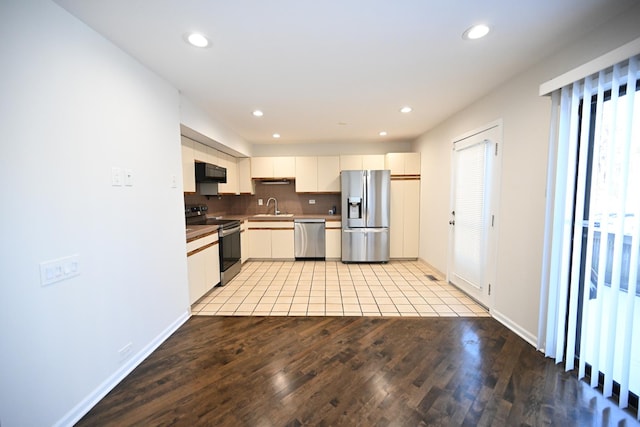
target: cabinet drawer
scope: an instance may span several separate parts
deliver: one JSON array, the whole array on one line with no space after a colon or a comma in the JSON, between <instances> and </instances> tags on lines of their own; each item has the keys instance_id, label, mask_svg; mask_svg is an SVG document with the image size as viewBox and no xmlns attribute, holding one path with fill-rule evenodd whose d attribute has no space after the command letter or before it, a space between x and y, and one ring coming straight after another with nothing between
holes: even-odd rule
<instances>
[{"instance_id":1,"label":"cabinet drawer","mask_svg":"<svg viewBox=\"0 0 640 427\"><path fill-rule=\"evenodd\" d=\"M202 247L218 241L218 235L217 230L215 233L193 241L187 243L187 253L191 252Z\"/></svg>"},{"instance_id":2,"label":"cabinet drawer","mask_svg":"<svg viewBox=\"0 0 640 427\"><path fill-rule=\"evenodd\" d=\"M248 226L249 230L262 229L294 229L294 224L292 220L290 221L249 221Z\"/></svg>"}]
</instances>

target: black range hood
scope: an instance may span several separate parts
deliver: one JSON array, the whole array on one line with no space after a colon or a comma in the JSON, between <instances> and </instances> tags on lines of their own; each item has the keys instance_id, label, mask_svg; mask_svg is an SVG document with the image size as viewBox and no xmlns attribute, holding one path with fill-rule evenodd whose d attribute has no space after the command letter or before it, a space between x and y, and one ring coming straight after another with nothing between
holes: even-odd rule
<instances>
[{"instance_id":1,"label":"black range hood","mask_svg":"<svg viewBox=\"0 0 640 427\"><path fill-rule=\"evenodd\" d=\"M219 166L207 163L195 163L195 179L197 183L227 183L227 172L226 168Z\"/></svg>"}]
</instances>

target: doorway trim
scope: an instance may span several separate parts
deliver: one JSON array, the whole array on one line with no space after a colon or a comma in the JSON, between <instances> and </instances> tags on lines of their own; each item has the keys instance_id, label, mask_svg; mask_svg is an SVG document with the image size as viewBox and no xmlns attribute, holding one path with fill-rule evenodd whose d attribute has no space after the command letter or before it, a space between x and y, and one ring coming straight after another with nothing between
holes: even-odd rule
<instances>
[{"instance_id":1,"label":"doorway trim","mask_svg":"<svg viewBox=\"0 0 640 427\"><path fill-rule=\"evenodd\" d=\"M492 316L496 292L500 290L496 282L498 237L500 218L501 177L502 171L502 154L504 147L504 140L503 119L501 118L455 137L451 141L451 163L449 212L453 212L455 196L455 143L490 130L495 129L497 134L496 138L497 150L492 163L492 171L491 182L485 187L490 196L488 211L492 218L487 235L487 252L484 264L484 276L486 284L491 287L486 304L473 297L458 286L454 285L468 296L487 308ZM451 283L450 278L453 266L453 246L454 240L453 227L449 225L449 239L446 278L447 282Z\"/></svg>"}]
</instances>

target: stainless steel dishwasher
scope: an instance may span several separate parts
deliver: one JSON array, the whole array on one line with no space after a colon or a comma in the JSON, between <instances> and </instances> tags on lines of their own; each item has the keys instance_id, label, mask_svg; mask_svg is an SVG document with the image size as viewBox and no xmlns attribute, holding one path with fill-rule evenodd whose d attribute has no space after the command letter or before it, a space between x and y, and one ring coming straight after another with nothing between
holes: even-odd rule
<instances>
[{"instance_id":1,"label":"stainless steel dishwasher","mask_svg":"<svg viewBox=\"0 0 640 427\"><path fill-rule=\"evenodd\" d=\"M325 259L326 254L325 231L325 219L314 218L312 219L294 219L294 253L296 259Z\"/></svg>"}]
</instances>

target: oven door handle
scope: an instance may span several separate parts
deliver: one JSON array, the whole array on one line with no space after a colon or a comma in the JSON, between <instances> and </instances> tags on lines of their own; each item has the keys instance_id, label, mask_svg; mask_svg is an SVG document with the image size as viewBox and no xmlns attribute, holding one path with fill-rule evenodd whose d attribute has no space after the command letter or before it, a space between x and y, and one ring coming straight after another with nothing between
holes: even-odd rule
<instances>
[{"instance_id":1,"label":"oven door handle","mask_svg":"<svg viewBox=\"0 0 640 427\"><path fill-rule=\"evenodd\" d=\"M232 234L237 233L239 233L241 230L240 226L238 226L233 228L227 229L220 229L219 233L219 237L225 237Z\"/></svg>"}]
</instances>

